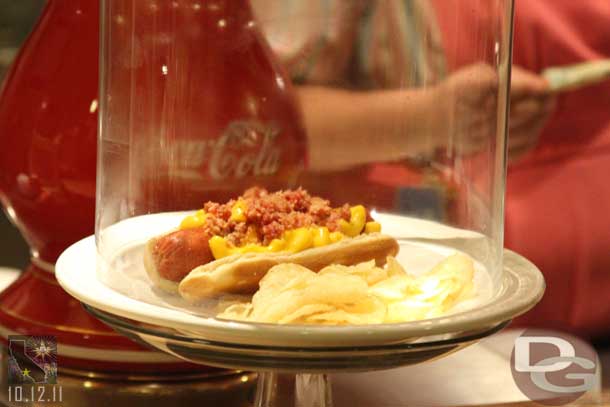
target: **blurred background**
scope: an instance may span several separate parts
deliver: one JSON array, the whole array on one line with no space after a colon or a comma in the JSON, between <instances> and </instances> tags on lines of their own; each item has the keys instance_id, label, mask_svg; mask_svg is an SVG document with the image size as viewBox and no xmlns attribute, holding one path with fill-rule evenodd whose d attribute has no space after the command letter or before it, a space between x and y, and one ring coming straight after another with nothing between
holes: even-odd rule
<instances>
[{"instance_id":1,"label":"blurred background","mask_svg":"<svg viewBox=\"0 0 610 407\"><path fill-rule=\"evenodd\" d=\"M40 13L44 4L44 0L0 0L0 82L3 80L9 66L16 54L19 47L28 35ZM22 268L26 266L29 255L27 245L17 230L10 222L4 212L0 212L0 266Z\"/></svg>"}]
</instances>

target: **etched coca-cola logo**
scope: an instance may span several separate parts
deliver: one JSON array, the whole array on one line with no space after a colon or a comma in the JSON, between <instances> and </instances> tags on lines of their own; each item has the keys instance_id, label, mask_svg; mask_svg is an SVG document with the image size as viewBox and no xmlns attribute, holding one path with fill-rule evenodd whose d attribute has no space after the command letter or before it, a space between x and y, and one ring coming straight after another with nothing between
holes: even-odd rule
<instances>
[{"instance_id":1,"label":"etched coca-cola logo","mask_svg":"<svg viewBox=\"0 0 610 407\"><path fill-rule=\"evenodd\" d=\"M232 121L217 139L200 139L181 142L175 145L177 162L183 163L191 169L198 169L207 172L212 179L216 181L231 178L243 178L249 176L260 176L276 174L281 164L281 148L275 144L280 131L277 127L255 121Z\"/></svg>"}]
</instances>

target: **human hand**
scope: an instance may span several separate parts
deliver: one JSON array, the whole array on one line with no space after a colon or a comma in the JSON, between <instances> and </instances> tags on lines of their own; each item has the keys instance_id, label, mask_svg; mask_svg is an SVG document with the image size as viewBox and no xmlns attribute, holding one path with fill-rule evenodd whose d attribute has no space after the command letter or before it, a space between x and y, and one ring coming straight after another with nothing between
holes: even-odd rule
<instances>
[{"instance_id":1,"label":"human hand","mask_svg":"<svg viewBox=\"0 0 610 407\"><path fill-rule=\"evenodd\" d=\"M440 129L439 133L443 139L438 140L439 144L457 152L461 154L470 154L480 151L492 138L496 131L497 100L498 80L497 72L489 65L481 63L467 66L454 72L436 88L436 98L438 108L433 111L441 113L437 121L445 129Z\"/></svg>"},{"instance_id":2,"label":"human hand","mask_svg":"<svg viewBox=\"0 0 610 407\"><path fill-rule=\"evenodd\" d=\"M543 77L519 67L514 66L512 70L511 91L511 98L508 141L508 157L510 161L515 161L521 158L534 148L537 144L541 133L556 105L556 96L551 93L547 82Z\"/></svg>"}]
</instances>

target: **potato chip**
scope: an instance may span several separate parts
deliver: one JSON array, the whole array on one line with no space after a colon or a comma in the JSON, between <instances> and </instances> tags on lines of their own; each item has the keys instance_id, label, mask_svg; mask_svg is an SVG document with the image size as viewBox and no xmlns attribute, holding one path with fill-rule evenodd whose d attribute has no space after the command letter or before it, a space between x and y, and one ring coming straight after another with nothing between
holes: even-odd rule
<instances>
[{"instance_id":1,"label":"potato chip","mask_svg":"<svg viewBox=\"0 0 610 407\"><path fill-rule=\"evenodd\" d=\"M239 320L248 320L252 309L252 304L233 304L228 307L222 312L218 316L219 318Z\"/></svg>"},{"instance_id":2,"label":"potato chip","mask_svg":"<svg viewBox=\"0 0 610 407\"><path fill-rule=\"evenodd\" d=\"M403 275L407 275L407 273L400 263L393 257L389 255L386 259L386 268L388 276L393 276L397 275L401 276Z\"/></svg>"},{"instance_id":3,"label":"potato chip","mask_svg":"<svg viewBox=\"0 0 610 407\"><path fill-rule=\"evenodd\" d=\"M380 323L384 322L387 310L385 303L373 295L368 295L368 297L360 301L353 303L344 304L340 306L342 310L353 315L357 315L365 323Z\"/></svg>"},{"instance_id":4,"label":"potato chip","mask_svg":"<svg viewBox=\"0 0 610 407\"><path fill-rule=\"evenodd\" d=\"M388 272L384 268L376 267L374 259L370 261L361 263L352 266L338 265L330 265L321 270L318 274L322 275L327 274L345 274L357 276L363 279L369 286L385 279L388 277Z\"/></svg>"},{"instance_id":5,"label":"potato chip","mask_svg":"<svg viewBox=\"0 0 610 407\"><path fill-rule=\"evenodd\" d=\"M303 299L308 303L318 303L341 304L360 301L366 298L368 294L368 286L362 278L351 275L332 274L319 275L311 280L308 286L302 290Z\"/></svg>"},{"instance_id":6,"label":"potato chip","mask_svg":"<svg viewBox=\"0 0 610 407\"><path fill-rule=\"evenodd\" d=\"M268 289L280 291L285 291L293 288L304 287L310 279L316 276L314 272L300 265L294 264L281 264L272 268L273 272L269 272L263 277L259 283L259 287L262 289Z\"/></svg>"},{"instance_id":7,"label":"potato chip","mask_svg":"<svg viewBox=\"0 0 610 407\"><path fill-rule=\"evenodd\" d=\"M352 266L336 265L327 266L318 273L296 264L284 264L273 267L260 282L259 288L249 304L232 304L218 317L261 322L337 325L354 324L368 324L411 321L432 318L442 315L457 303L473 293L474 261L466 255L455 254L446 258L428 272L417 277L407 274L401 264L394 257L388 257L385 267L377 267L373 260Z\"/></svg>"},{"instance_id":8,"label":"potato chip","mask_svg":"<svg viewBox=\"0 0 610 407\"><path fill-rule=\"evenodd\" d=\"M320 323L336 325L343 324L352 324L357 325L383 323L385 319L386 309L385 305L380 301L374 297L370 297L360 303L345 307L340 308L335 311L316 314L307 317L308 322Z\"/></svg>"},{"instance_id":9,"label":"potato chip","mask_svg":"<svg viewBox=\"0 0 610 407\"><path fill-rule=\"evenodd\" d=\"M387 302L398 301L405 298L413 280L411 276L405 274L403 275L394 275L370 287L370 293L387 303Z\"/></svg>"},{"instance_id":10,"label":"potato chip","mask_svg":"<svg viewBox=\"0 0 610 407\"><path fill-rule=\"evenodd\" d=\"M307 322L312 323L332 325L343 325L347 324L356 325L367 324L355 314L351 314L343 310L335 310L335 311L318 314L313 315L307 318Z\"/></svg>"},{"instance_id":11,"label":"potato chip","mask_svg":"<svg viewBox=\"0 0 610 407\"><path fill-rule=\"evenodd\" d=\"M296 311L284 317L277 322L281 324L288 323L300 323L304 322L307 317L312 315L326 312L333 311L335 308L329 305L323 304L309 304L300 308Z\"/></svg>"}]
</instances>

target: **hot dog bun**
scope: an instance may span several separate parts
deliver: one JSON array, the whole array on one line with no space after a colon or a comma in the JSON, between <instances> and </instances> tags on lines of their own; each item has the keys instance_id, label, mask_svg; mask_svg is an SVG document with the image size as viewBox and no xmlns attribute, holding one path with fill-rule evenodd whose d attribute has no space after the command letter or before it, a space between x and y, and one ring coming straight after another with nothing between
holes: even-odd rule
<instances>
[{"instance_id":1,"label":"hot dog bun","mask_svg":"<svg viewBox=\"0 0 610 407\"><path fill-rule=\"evenodd\" d=\"M190 302L195 303L205 299L228 293L235 294L253 294L258 288L258 283L271 267L283 263L296 263L315 271L318 271L331 264L351 265L374 259L378 265L384 265L387 256L395 256L398 251L398 243L394 238L380 233L372 233L345 239L330 245L309 249L296 253L288 253L284 252L259 254L253 253L229 256L194 268L179 284L179 292L181 296Z\"/></svg>"}]
</instances>

